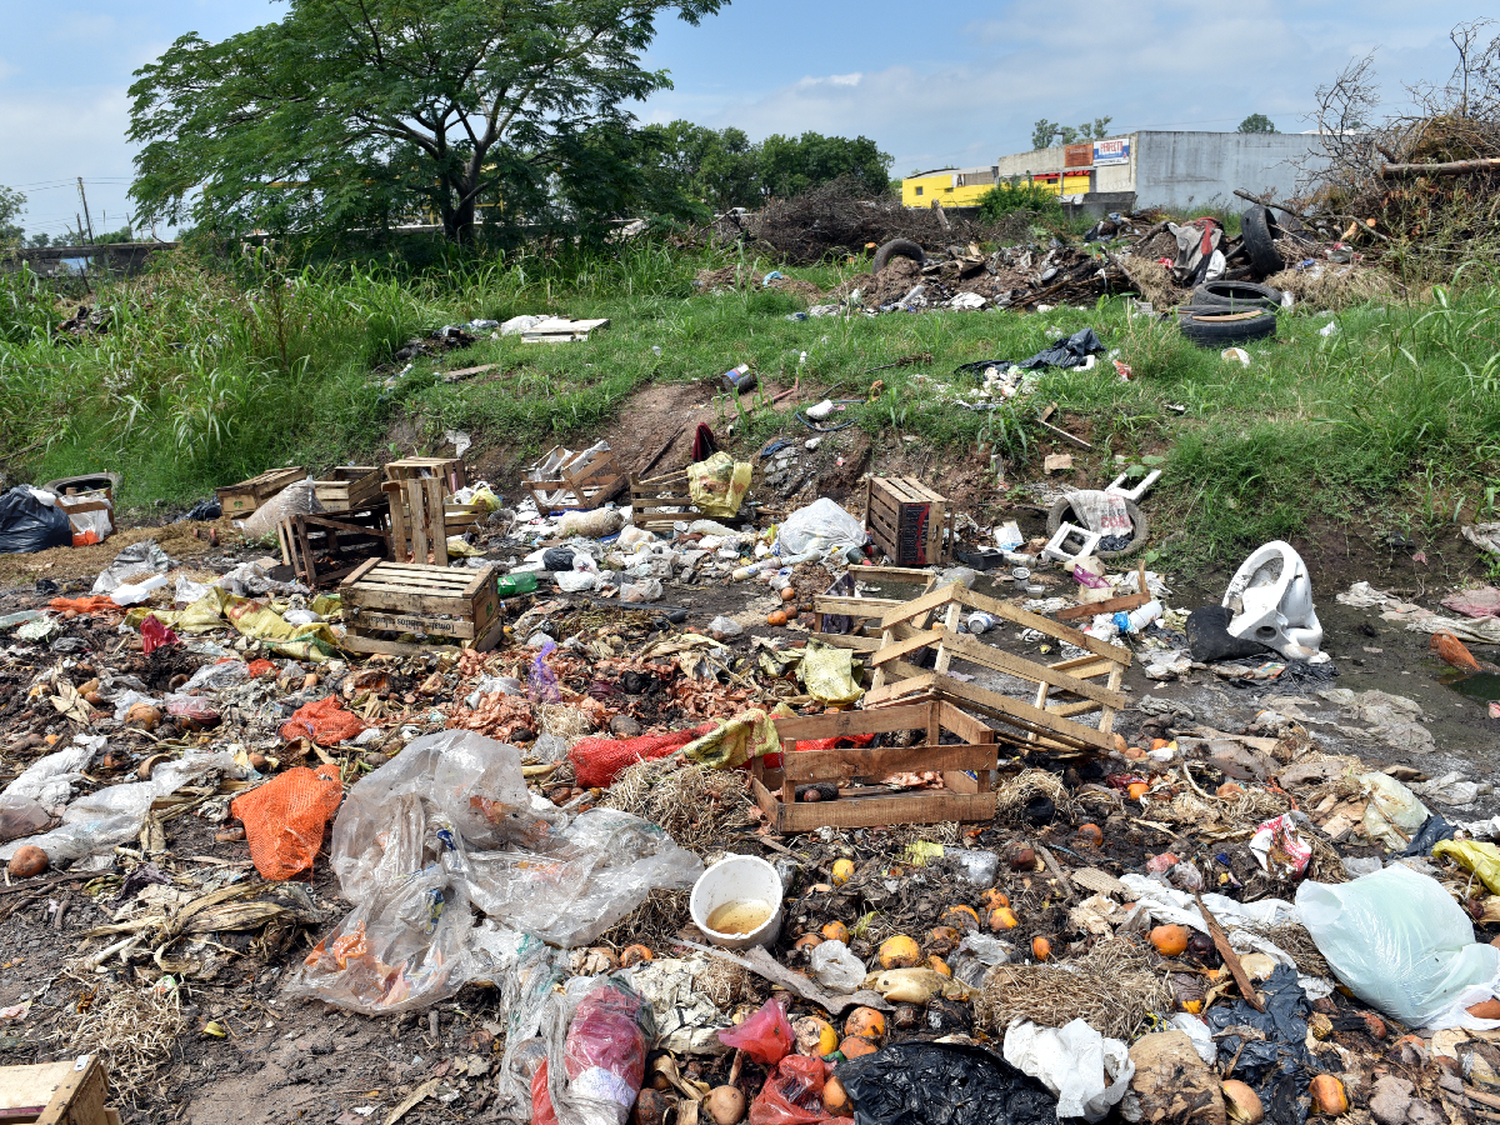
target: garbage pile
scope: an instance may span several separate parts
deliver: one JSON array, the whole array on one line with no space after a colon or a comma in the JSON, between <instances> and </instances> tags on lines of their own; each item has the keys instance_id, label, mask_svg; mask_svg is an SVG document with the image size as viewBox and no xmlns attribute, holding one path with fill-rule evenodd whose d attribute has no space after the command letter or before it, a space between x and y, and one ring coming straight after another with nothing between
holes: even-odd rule
<instances>
[{"instance_id":1,"label":"garbage pile","mask_svg":"<svg viewBox=\"0 0 1500 1125\"><path fill-rule=\"evenodd\" d=\"M928 567L890 565L913 544L827 499L752 521L739 464L725 454L687 472L679 503L549 513L526 501L470 528L448 571L506 573L493 647L422 634L372 656L346 649L347 585L315 591L251 548L183 566L152 543L131 544L84 590L7 594L0 682L0 856L30 913L75 898L91 922L55 951L58 978L96 981L98 995L170 997L250 987L277 1019L336 1010L392 1021L489 1012L488 1057L467 1066L496 1120L546 1122L779 1122L1303 1121L1318 1115L1391 1123L1481 1119L1499 1099L1500 819L1479 816L1487 783L1388 763L1391 754L1430 734L1397 696L1338 688L1315 605L1316 577L1287 543L1268 543L1245 560L1216 606L1179 606L1165 577L1128 561L1152 481L1062 495L1048 535L956 521ZM1250 721L1206 723L1178 703L1124 689L1139 668L1146 681L1297 685ZM1452 620L1359 586L1339 600L1401 619L1468 674L1490 674L1448 627ZM38 1043L46 983L16 1007L14 1049ZM406 1100L461 1095L446 1070L410 1085ZM873 479L870 504L919 494ZM1340 710L1337 724L1312 722L1307 695ZM84 1005L55 1030L92 1034ZM162 1055L121 1080L148 1083Z\"/></svg>"}]
</instances>

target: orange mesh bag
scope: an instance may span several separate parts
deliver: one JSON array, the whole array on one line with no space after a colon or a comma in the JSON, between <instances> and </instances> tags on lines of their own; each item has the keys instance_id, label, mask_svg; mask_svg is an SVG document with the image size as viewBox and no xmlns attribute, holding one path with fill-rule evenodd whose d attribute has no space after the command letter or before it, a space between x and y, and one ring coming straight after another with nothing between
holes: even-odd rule
<instances>
[{"instance_id":1,"label":"orange mesh bag","mask_svg":"<svg viewBox=\"0 0 1500 1125\"><path fill-rule=\"evenodd\" d=\"M305 767L290 768L266 784L235 798L231 805L231 814L243 822L252 859L258 872L267 880L283 881L311 868L321 846L328 821L338 810L344 789L334 766L322 765L315 771Z\"/></svg>"},{"instance_id":2,"label":"orange mesh bag","mask_svg":"<svg viewBox=\"0 0 1500 1125\"><path fill-rule=\"evenodd\" d=\"M585 788L606 787L611 786L622 771L640 761L664 757L714 728L715 724L707 723L693 729L660 735L645 735L625 740L591 737L582 739L569 750L568 757L574 766L577 784Z\"/></svg>"},{"instance_id":3,"label":"orange mesh bag","mask_svg":"<svg viewBox=\"0 0 1500 1125\"><path fill-rule=\"evenodd\" d=\"M300 738L309 738L318 745L329 746L357 736L368 727L358 716L343 710L337 697L329 696L298 708L280 729L280 736L285 742Z\"/></svg>"}]
</instances>

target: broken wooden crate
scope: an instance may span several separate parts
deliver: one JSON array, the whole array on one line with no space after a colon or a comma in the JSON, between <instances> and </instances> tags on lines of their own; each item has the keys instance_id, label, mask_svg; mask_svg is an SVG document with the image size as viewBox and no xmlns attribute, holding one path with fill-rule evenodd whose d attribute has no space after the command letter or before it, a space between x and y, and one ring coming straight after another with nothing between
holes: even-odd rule
<instances>
[{"instance_id":1,"label":"broken wooden crate","mask_svg":"<svg viewBox=\"0 0 1500 1125\"><path fill-rule=\"evenodd\" d=\"M820 639L864 652L873 671L873 683L864 700L867 708L923 697L940 698L1003 722L997 737L1023 750L1039 749L1061 753L1095 753L1112 749L1114 714L1128 703L1119 686L1132 659L1130 651L954 583L905 602L876 599L821 597L813 599L817 613L868 619L880 632L880 636L818 634ZM1048 664L1037 663L957 630L964 610L977 610L1084 650L1083 656ZM1027 686L1029 701L950 676L954 659L1005 675ZM1077 721L1079 717L1099 712L1097 728ZM930 653L930 667L924 667L923 652Z\"/></svg>"},{"instance_id":2,"label":"broken wooden crate","mask_svg":"<svg viewBox=\"0 0 1500 1125\"><path fill-rule=\"evenodd\" d=\"M591 510L611 499L627 486L627 480L608 445L601 443L588 449L574 452L557 445L539 462L527 470L523 483L534 499L540 512L564 510Z\"/></svg>"},{"instance_id":3,"label":"broken wooden crate","mask_svg":"<svg viewBox=\"0 0 1500 1125\"><path fill-rule=\"evenodd\" d=\"M344 648L361 653L413 654L423 652L429 645L454 644L486 651L499 641L503 627L495 567L474 570L370 560L347 577L340 586L346 629ZM385 633L410 633L429 637L427 645L384 638Z\"/></svg>"},{"instance_id":4,"label":"broken wooden crate","mask_svg":"<svg viewBox=\"0 0 1500 1125\"><path fill-rule=\"evenodd\" d=\"M946 556L945 530L951 539L954 514L946 498L911 477L867 477L865 481L865 526L877 548L884 552L899 567L917 567L942 564Z\"/></svg>"},{"instance_id":5,"label":"broken wooden crate","mask_svg":"<svg viewBox=\"0 0 1500 1125\"><path fill-rule=\"evenodd\" d=\"M553 317L549 317L522 331L521 336L522 343L564 343L589 339L592 332L608 327L611 322L606 318L581 320Z\"/></svg>"},{"instance_id":6,"label":"broken wooden crate","mask_svg":"<svg viewBox=\"0 0 1500 1125\"><path fill-rule=\"evenodd\" d=\"M447 526L443 481L435 476L387 481L381 486L389 501L391 558L398 563L411 562L424 565L431 561L436 567L446 567L448 563L447 542Z\"/></svg>"},{"instance_id":7,"label":"broken wooden crate","mask_svg":"<svg viewBox=\"0 0 1500 1125\"><path fill-rule=\"evenodd\" d=\"M381 500L382 473L379 466L338 466L329 471L326 479L314 480L314 492L325 513L339 513L365 511Z\"/></svg>"},{"instance_id":8,"label":"broken wooden crate","mask_svg":"<svg viewBox=\"0 0 1500 1125\"><path fill-rule=\"evenodd\" d=\"M678 520L695 520L699 515L689 492L688 476L685 470L646 478L630 475L631 522L637 527L653 531L669 531Z\"/></svg>"},{"instance_id":9,"label":"broken wooden crate","mask_svg":"<svg viewBox=\"0 0 1500 1125\"><path fill-rule=\"evenodd\" d=\"M305 470L299 466L269 470L248 480L216 489L224 516L242 517L249 516L263 504L297 481L307 478Z\"/></svg>"},{"instance_id":10,"label":"broken wooden crate","mask_svg":"<svg viewBox=\"0 0 1500 1125\"><path fill-rule=\"evenodd\" d=\"M80 1055L76 1059L49 1063L0 1067L0 1122L42 1125L119 1125L120 1115L114 1108L106 1106L107 1080L103 1066L95 1055Z\"/></svg>"},{"instance_id":11,"label":"broken wooden crate","mask_svg":"<svg viewBox=\"0 0 1500 1125\"><path fill-rule=\"evenodd\" d=\"M775 831L782 834L809 831L822 827L869 827L878 825L984 821L993 818L996 803L989 776L998 763L994 731L949 702L933 701L774 721L783 749L780 769L769 769L761 757L752 760L752 788L756 801ZM797 742L906 731L922 731L924 740L910 747L867 747L821 750L795 750ZM879 784L884 777L917 772L941 772L944 787L898 790ZM795 801L798 787L819 782L864 782L842 788L836 801ZM957 737L957 744L940 744L944 732Z\"/></svg>"},{"instance_id":12,"label":"broken wooden crate","mask_svg":"<svg viewBox=\"0 0 1500 1125\"><path fill-rule=\"evenodd\" d=\"M283 563L292 567L297 577L311 587L332 583L346 577L370 558L383 559L389 555L391 535L387 529L388 513L384 498L378 492L379 505L360 512L339 513L335 515L297 514L277 525Z\"/></svg>"},{"instance_id":13,"label":"broken wooden crate","mask_svg":"<svg viewBox=\"0 0 1500 1125\"><path fill-rule=\"evenodd\" d=\"M462 458L410 457L384 464L384 476L386 481L396 481L435 478L441 482L446 492L450 494L458 491L468 485L467 470Z\"/></svg>"}]
</instances>

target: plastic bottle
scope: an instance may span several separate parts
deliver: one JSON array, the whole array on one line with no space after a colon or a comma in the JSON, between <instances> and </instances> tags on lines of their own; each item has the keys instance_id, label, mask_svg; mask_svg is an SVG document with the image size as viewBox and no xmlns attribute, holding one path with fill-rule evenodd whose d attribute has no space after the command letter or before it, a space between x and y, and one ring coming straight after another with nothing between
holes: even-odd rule
<instances>
[{"instance_id":1,"label":"plastic bottle","mask_svg":"<svg viewBox=\"0 0 1500 1125\"><path fill-rule=\"evenodd\" d=\"M502 576L498 580L498 593L503 597L513 596L533 592L537 587L537 579L534 572L525 572L521 574Z\"/></svg>"},{"instance_id":2,"label":"plastic bottle","mask_svg":"<svg viewBox=\"0 0 1500 1125\"><path fill-rule=\"evenodd\" d=\"M1159 600L1154 600L1128 613L1120 612L1114 614L1112 619L1116 627L1122 634L1138 632L1162 616L1163 608Z\"/></svg>"}]
</instances>

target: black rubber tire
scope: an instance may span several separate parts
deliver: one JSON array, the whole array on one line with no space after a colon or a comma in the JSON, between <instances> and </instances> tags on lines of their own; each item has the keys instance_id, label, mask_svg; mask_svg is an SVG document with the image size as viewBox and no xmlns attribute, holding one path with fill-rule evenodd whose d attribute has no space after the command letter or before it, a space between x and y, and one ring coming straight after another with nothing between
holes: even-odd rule
<instances>
[{"instance_id":1,"label":"black rubber tire","mask_svg":"<svg viewBox=\"0 0 1500 1125\"><path fill-rule=\"evenodd\" d=\"M1146 517L1135 503L1127 499L1124 503L1133 526L1132 538L1125 548L1117 551L1100 550L1096 553L1098 558L1106 560L1125 557L1136 552L1145 546L1149 538L1149 530ZM1083 527L1080 520L1075 517L1070 500L1065 496L1054 504L1048 515L1048 540L1056 534L1064 522L1071 522Z\"/></svg>"},{"instance_id":2,"label":"black rubber tire","mask_svg":"<svg viewBox=\"0 0 1500 1125\"><path fill-rule=\"evenodd\" d=\"M1281 232L1274 214L1269 207L1253 206L1242 214L1242 238L1253 268L1263 277L1278 273L1283 267L1281 256L1275 245L1275 240Z\"/></svg>"},{"instance_id":3,"label":"black rubber tire","mask_svg":"<svg viewBox=\"0 0 1500 1125\"><path fill-rule=\"evenodd\" d=\"M1198 346L1222 348L1274 336L1277 328L1277 317L1269 312L1247 319L1229 319L1243 314L1198 312L1179 317L1179 326L1183 335Z\"/></svg>"},{"instance_id":4,"label":"black rubber tire","mask_svg":"<svg viewBox=\"0 0 1500 1125\"><path fill-rule=\"evenodd\" d=\"M903 257L911 259L921 265L925 264L925 252L916 242L906 239L893 239L882 245L874 253L871 273L879 273L888 263L892 257Z\"/></svg>"},{"instance_id":5,"label":"black rubber tire","mask_svg":"<svg viewBox=\"0 0 1500 1125\"><path fill-rule=\"evenodd\" d=\"M1193 307L1222 307L1235 311L1250 311L1256 309L1264 309L1274 312L1282 307L1282 292L1272 287L1246 281L1231 281L1219 279L1205 282L1194 290L1192 301Z\"/></svg>"}]
</instances>

